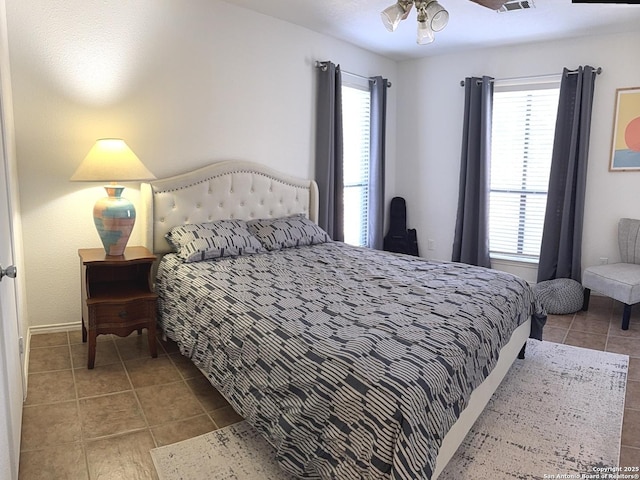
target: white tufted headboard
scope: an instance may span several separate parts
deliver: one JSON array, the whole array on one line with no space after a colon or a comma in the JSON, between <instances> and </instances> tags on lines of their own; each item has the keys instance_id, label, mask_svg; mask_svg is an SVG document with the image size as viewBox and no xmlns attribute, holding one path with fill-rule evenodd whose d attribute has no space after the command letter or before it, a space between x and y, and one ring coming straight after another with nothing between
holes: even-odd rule
<instances>
[{"instance_id":1,"label":"white tufted headboard","mask_svg":"<svg viewBox=\"0 0 640 480\"><path fill-rule=\"evenodd\" d=\"M221 161L180 175L141 184L142 204L141 218L144 223L143 239L146 247L155 253L162 254L171 251L164 235L176 225L207 222L224 219L236 219L273 218L302 213L306 214L312 221L317 222L318 214L318 187L314 180L305 180L285 175L260 164L244 161Z\"/></svg>"}]
</instances>

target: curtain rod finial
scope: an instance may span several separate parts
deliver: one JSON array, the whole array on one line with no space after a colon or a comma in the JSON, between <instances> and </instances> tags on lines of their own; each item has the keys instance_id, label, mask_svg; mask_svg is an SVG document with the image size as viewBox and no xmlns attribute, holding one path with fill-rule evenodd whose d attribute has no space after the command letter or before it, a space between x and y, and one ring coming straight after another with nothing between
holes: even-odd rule
<instances>
[{"instance_id":1,"label":"curtain rod finial","mask_svg":"<svg viewBox=\"0 0 640 480\"><path fill-rule=\"evenodd\" d=\"M315 66L315 67L320 69L322 71L326 71L328 68L328 64L329 62L316 61Z\"/></svg>"}]
</instances>

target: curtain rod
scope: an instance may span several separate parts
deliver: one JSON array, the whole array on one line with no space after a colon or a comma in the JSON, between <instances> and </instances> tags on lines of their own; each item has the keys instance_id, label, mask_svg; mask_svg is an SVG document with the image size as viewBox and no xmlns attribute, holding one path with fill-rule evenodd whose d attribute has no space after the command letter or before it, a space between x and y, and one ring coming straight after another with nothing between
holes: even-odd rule
<instances>
[{"instance_id":1,"label":"curtain rod","mask_svg":"<svg viewBox=\"0 0 640 480\"><path fill-rule=\"evenodd\" d=\"M346 71L342 70L342 73L358 78L371 81L371 78L360 75ZM321 69L322 71L326 71L328 67L327 62L316 61L315 66L317 68ZM391 82L387 81L387 88L391 88L392 84Z\"/></svg>"},{"instance_id":2,"label":"curtain rod","mask_svg":"<svg viewBox=\"0 0 640 480\"><path fill-rule=\"evenodd\" d=\"M531 78L532 79L538 79L554 77L554 76L561 75L561 73L556 74L552 74L532 76L513 77L511 78L499 79L499 81L509 81L525 79ZM597 75L601 74L603 70L602 67L597 67L594 71ZM576 74L578 73L578 70L573 70L568 72L569 75ZM462 80L460 82L460 87L464 87L466 81ZM490 81L495 81L494 79Z\"/></svg>"}]
</instances>

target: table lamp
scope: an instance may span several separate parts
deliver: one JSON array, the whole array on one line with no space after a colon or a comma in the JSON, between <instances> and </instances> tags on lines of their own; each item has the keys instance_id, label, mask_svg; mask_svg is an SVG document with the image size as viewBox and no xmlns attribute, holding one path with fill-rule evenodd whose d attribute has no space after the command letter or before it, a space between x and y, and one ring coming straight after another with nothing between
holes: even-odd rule
<instances>
[{"instance_id":1,"label":"table lamp","mask_svg":"<svg viewBox=\"0 0 640 480\"><path fill-rule=\"evenodd\" d=\"M107 255L112 256L119 256L123 254L135 222L136 212L133 204L121 196L125 187L115 182L152 180L156 178L143 164L135 154L122 139L98 139L83 161L72 176L70 181L108 181L112 183L104 186L108 196L98 200L95 204L93 211L94 222Z\"/></svg>"}]
</instances>

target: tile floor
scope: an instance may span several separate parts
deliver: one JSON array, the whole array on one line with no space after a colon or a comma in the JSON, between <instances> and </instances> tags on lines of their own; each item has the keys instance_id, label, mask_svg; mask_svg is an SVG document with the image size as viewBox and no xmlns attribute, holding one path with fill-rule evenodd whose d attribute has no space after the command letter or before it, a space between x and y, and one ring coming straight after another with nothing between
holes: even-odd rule
<instances>
[{"instance_id":1,"label":"tile floor","mask_svg":"<svg viewBox=\"0 0 640 480\"><path fill-rule=\"evenodd\" d=\"M35 335L31 337L28 388L28 396L24 407L19 475L20 480L45 479L93 480L100 479L144 480L157 478L149 452L153 448L196 436L241 420L229 405L198 370L170 343L158 341L158 359L149 357L146 333L140 336L135 333L128 337L99 336L94 370L87 370L87 347L81 341L81 332L77 331Z\"/></svg>"},{"instance_id":2,"label":"tile floor","mask_svg":"<svg viewBox=\"0 0 640 480\"><path fill-rule=\"evenodd\" d=\"M150 359L145 336L134 334L126 338L99 336L95 370L86 370L86 348L79 331L35 335L31 337L28 397L24 407L20 467L20 480L91 479L157 479L149 453L150 449L202 434L240 420L238 416L196 368L179 353L174 345L159 341L159 358ZM545 331L545 340L625 354L631 356L622 436L621 465L640 466L640 313L636 308L629 331L620 330L621 306L602 297L592 296L590 310L572 315L550 316Z\"/></svg>"}]
</instances>

